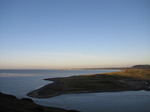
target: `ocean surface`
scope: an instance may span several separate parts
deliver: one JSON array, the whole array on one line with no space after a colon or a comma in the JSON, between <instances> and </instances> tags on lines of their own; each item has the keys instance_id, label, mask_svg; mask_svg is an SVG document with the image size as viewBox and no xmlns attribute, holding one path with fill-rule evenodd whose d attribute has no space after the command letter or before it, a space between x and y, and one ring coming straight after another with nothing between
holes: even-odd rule
<instances>
[{"instance_id":1,"label":"ocean surface","mask_svg":"<svg viewBox=\"0 0 150 112\"><path fill-rule=\"evenodd\" d=\"M110 92L92 93L72 94L70 94L62 95L50 98L46 98L42 99L32 98L36 103L47 106L58 107L68 109L74 109L79 110L83 112L150 112L150 107L149 109L150 101L150 92L148 91L125 91L123 92ZM0 70L0 91L6 93L14 95L18 97L18 98L27 97L26 94L31 91L39 88L49 83L53 83L50 81L44 81L43 79L47 78L62 77L66 77L76 75L92 74L97 73L103 73L116 71L118 70Z\"/></svg>"}]
</instances>

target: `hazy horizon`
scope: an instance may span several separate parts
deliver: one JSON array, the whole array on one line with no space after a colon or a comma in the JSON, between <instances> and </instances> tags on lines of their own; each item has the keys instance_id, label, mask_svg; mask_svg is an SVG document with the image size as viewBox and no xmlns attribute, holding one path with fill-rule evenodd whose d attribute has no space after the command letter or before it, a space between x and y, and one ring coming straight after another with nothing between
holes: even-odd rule
<instances>
[{"instance_id":1,"label":"hazy horizon","mask_svg":"<svg viewBox=\"0 0 150 112\"><path fill-rule=\"evenodd\" d=\"M94 69L98 68L96 69L101 68L127 68L125 67L129 68L127 67L132 67L132 65L130 66L110 66L96 67L58 67L44 68L18 68L20 67L16 68L0 68L0 70L68 70L75 69L73 70L78 69L89 69L87 68L91 69L94 68L92 69L96 68ZM134 65L133 64L133 66L134 66Z\"/></svg>"},{"instance_id":2,"label":"hazy horizon","mask_svg":"<svg viewBox=\"0 0 150 112\"><path fill-rule=\"evenodd\" d=\"M149 53L150 46L150 6L150 0L0 0L0 16L1 14L0 23L0 69L46 69L69 68L93 68L116 67L129 67L134 65L143 64L150 64L150 51Z\"/></svg>"}]
</instances>

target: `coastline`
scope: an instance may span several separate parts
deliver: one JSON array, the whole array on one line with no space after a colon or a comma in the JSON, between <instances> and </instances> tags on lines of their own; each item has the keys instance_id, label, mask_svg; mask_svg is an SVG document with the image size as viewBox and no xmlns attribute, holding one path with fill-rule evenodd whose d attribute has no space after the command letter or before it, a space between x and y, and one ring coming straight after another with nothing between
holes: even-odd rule
<instances>
[{"instance_id":1,"label":"coastline","mask_svg":"<svg viewBox=\"0 0 150 112\"><path fill-rule=\"evenodd\" d=\"M33 100L29 98L25 98L19 99L12 95L6 94L0 92L0 103L1 109L0 107L0 112L79 112L81 111L74 110L70 110L59 108L54 107L50 107L39 105L33 102Z\"/></svg>"},{"instance_id":2,"label":"coastline","mask_svg":"<svg viewBox=\"0 0 150 112\"><path fill-rule=\"evenodd\" d=\"M36 90L32 91L27 94L27 96L37 98L48 98L64 94L87 93L104 92L108 92L127 91L132 91L145 90L149 90L150 84L150 79L148 78L142 78L125 76L118 75L120 76L114 75L112 75L113 71L112 73L95 74L89 75L84 75L74 76L62 78L51 78L45 79L43 80L53 81L53 83L49 84L46 85Z\"/></svg>"}]
</instances>

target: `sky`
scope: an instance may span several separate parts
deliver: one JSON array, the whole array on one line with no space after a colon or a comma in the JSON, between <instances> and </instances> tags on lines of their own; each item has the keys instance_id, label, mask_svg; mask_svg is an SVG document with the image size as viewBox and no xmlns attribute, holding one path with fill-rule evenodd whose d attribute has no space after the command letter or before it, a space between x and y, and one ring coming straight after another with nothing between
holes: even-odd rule
<instances>
[{"instance_id":1,"label":"sky","mask_svg":"<svg viewBox=\"0 0 150 112\"><path fill-rule=\"evenodd\" d=\"M139 64L150 64L150 0L0 0L0 69L41 69L64 68L78 68L97 67L125 67L134 65Z\"/></svg>"}]
</instances>

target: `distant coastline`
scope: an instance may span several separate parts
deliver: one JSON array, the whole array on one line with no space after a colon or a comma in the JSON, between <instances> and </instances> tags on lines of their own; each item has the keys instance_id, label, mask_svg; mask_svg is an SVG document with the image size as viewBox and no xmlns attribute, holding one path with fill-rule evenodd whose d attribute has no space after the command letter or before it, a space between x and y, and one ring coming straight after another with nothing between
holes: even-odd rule
<instances>
[{"instance_id":1,"label":"distant coastline","mask_svg":"<svg viewBox=\"0 0 150 112\"><path fill-rule=\"evenodd\" d=\"M110 67L108 68L60 68L55 70L119 70L130 69L132 67Z\"/></svg>"},{"instance_id":2,"label":"distant coastline","mask_svg":"<svg viewBox=\"0 0 150 112\"><path fill-rule=\"evenodd\" d=\"M150 69L150 65L146 64L148 65L135 65L131 67L106 67L98 68L100 67L94 68L61 68L56 70L113 70L111 69L116 70L123 70L136 68L139 69L137 68L144 69Z\"/></svg>"}]
</instances>

